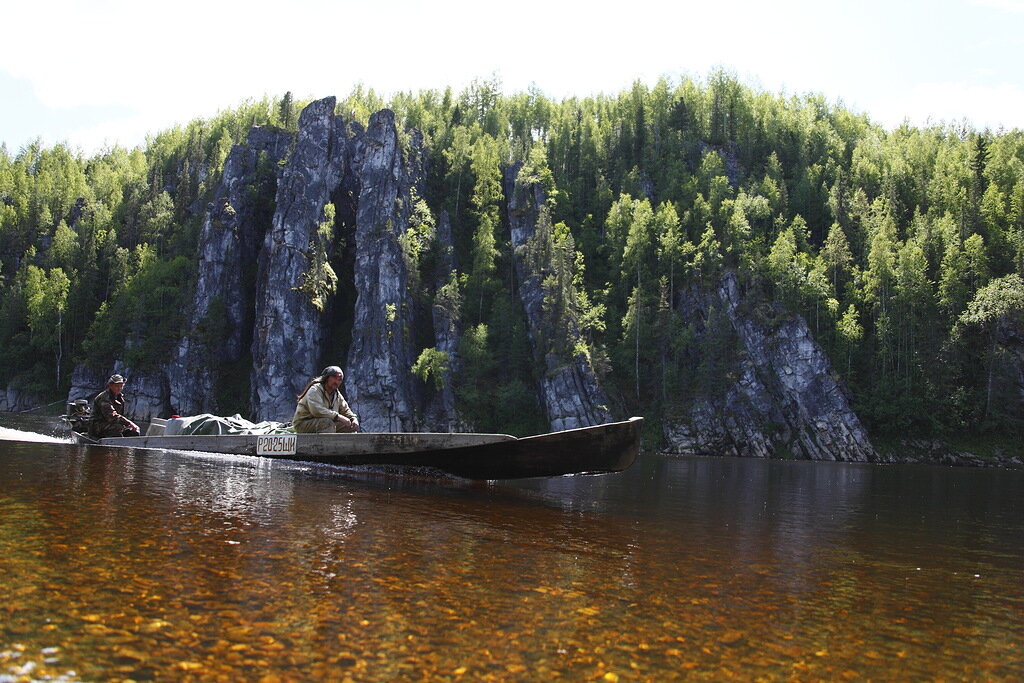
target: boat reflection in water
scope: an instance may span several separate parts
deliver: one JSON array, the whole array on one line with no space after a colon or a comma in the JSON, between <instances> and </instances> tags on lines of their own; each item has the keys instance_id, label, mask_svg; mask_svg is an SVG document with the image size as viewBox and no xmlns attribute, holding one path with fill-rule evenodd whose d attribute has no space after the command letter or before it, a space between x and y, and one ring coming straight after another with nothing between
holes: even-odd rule
<instances>
[{"instance_id":1,"label":"boat reflection in water","mask_svg":"<svg viewBox=\"0 0 1024 683\"><path fill-rule=\"evenodd\" d=\"M0 676L71 680L146 679L312 680L471 679L667 680L672 678L853 679L1019 679L1024 673L1020 644L1024 606L1019 589L1024 557L1024 473L923 467L642 456L629 470L616 474L485 483L250 457L7 441L0 446L0 568L5 596L0 611Z\"/></svg>"}]
</instances>

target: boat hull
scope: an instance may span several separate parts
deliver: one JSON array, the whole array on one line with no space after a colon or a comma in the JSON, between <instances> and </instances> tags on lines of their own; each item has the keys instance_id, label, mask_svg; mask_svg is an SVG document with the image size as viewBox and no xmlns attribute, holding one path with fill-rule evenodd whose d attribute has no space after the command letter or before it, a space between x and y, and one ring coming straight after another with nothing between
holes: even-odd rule
<instances>
[{"instance_id":1,"label":"boat hull","mask_svg":"<svg viewBox=\"0 0 1024 683\"><path fill-rule=\"evenodd\" d=\"M273 436L243 435L189 435L104 438L98 444L111 447L173 450L235 455L247 455L349 466L377 466L434 470L463 478L481 480L558 476L572 474L617 472L629 468L639 453L641 417L625 421L522 438L501 434L417 433L296 434L293 443L276 452L267 443ZM82 443L96 443L82 436Z\"/></svg>"}]
</instances>

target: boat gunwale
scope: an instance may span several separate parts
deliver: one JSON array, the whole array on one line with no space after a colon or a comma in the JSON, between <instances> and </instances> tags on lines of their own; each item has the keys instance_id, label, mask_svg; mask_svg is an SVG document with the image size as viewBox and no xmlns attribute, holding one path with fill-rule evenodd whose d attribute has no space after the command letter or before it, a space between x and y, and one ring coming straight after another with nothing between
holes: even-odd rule
<instances>
[{"instance_id":1,"label":"boat gunwale","mask_svg":"<svg viewBox=\"0 0 1024 683\"><path fill-rule=\"evenodd\" d=\"M97 440L77 432L73 432L88 443L110 446L145 448L140 442L151 440L205 438L228 439L250 439L263 436L272 436L293 435L302 440L310 440L314 438L350 440L354 437L386 438L387 440L420 439L431 437L496 437L491 440L469 445L454 445L439 449L431 447L431 450L450 450L485 446L493 444L514 441L520 442L538 439L547 439L587 431L597 431L621 425L628 425L634 422L643 421L643 417L633 416L624 420L520 437L502 433L452 432L369 432L347 433L298 433L292 432L273 434L198 434L146 435L127 437L108 437ZM154 446L161 449L165 446Z\"/></svg>"}]
</instances>

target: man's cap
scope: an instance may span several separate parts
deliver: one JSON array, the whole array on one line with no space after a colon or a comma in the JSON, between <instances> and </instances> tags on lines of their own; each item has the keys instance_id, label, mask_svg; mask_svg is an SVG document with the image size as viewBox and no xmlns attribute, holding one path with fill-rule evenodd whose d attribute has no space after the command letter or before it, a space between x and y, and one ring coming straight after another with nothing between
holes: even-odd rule
<instances>
[{"instance_id":1,"label":"man's cap","mask_svg":"<svg viewBox=\"0 0 1024 683\"><path fill-rule=\"evenodd\" d=\"M331 365L333 366L327 366L322 372L320 377L324 379L331 376L339 376L343 377L343 372L341 368L337 366Z\"/></svg>"},{"instance_id":2,"label":"man's cap","mask_svg":"<svg viewBox=\"0 0 1024 683\"><path fill-rule=\"evenodd\" d=\"M122 375L118 374L113 374L108 380L108 384L121 384L125 383L125 379Z\"/></svg>"}]
</instances>

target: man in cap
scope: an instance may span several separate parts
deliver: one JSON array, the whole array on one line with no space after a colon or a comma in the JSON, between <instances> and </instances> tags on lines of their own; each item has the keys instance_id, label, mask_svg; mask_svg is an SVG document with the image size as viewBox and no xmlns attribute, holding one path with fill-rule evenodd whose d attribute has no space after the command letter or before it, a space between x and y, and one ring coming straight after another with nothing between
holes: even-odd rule
<instances>
[{"instance_id":1,"label":"man in cap","mask_svg":"<svg viewBox=\"0 0 1024 683\"><path fill-rule=\"evenodd\" d=\"M124 415L125 401L122 391L125 385L125 378L119 374L114 374L109 378L106 390L100 393L93 399L89 435L93 438L98 439L110 437L139 436L141 431L138 426Z\"/></svg>"},{"instance_id":2,"label":"man in cap","mask_svg":"<svg viewBox=\"0 0 1024 683\"><path fill-rule=\"evenodd\" d=\"M343 372L339 366L327 366L319 376L312 379L297 397L297 405L292 422L295 431L301 433L348 433L357 432L359 428L358 417L350 408L339 389L344 377Z\"/></svg>"}]
</instances>

